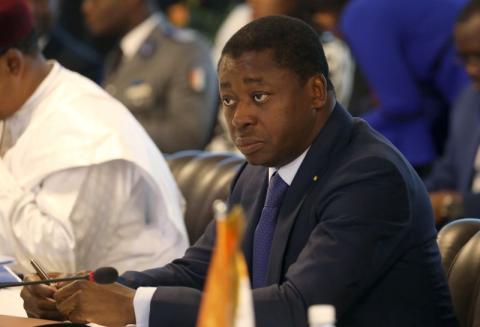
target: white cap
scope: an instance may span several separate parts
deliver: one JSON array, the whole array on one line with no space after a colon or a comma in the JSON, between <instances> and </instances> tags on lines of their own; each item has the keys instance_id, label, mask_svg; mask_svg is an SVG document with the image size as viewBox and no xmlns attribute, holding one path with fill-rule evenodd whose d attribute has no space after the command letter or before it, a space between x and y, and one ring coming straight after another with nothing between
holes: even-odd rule
<instances>
[{"instance_id":1,"label":"white cap","mask_svg":"<svg viewBox=\"0 0 480 327\"><path fill-rule=\"evenodd\" d=\"M316 304L318 305L313 305L308 308L308 315L309 323L310 325L319 324L326 324L328 323L333 324L335 321L335 310L334 306L330 305L326 305Z\"/></svg>"}]
</instances>

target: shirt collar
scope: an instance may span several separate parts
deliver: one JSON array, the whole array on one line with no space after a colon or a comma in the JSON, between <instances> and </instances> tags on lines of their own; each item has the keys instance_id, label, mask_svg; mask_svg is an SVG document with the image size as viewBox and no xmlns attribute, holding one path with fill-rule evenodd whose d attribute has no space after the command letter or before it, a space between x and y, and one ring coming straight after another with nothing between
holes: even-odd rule
<instances>
[{"instance_id":1,"label":"shirt collar","mask_svg":"<svg viewBox=\"0 0 480 327\"><path fill-rule=\"evenodd\" d=\"M15 114L5 120L12 138L13 145L23 133L29 124L31 119L34 114L35 108L37 108L44 99L46 94L50 93L56 79L62 68L56 61L48 61L48 64L52 67L46 77L39 85L34 92Z\"/></svg>"},{"instance_id":2,"label":"shirt collar","mask_svg":"<svg viewBox=\"0 0 480 327\"><path fill-rule=\"evenodd\" d=\"M290 186L297 172L307 153L310 148L309 146L304 152L295 159L289 163L279 168L269 167L269 181L271 177L277 170L283 180Z\"/></svg>"},{"instance_id":3,"label":"shirt collar","mask_svg":"<svg viewBox=\"0 0 480 327\"><path fill-rule=\"evenodd\" d=\"M147 38L156 26L160 24L162 19L161 15L159 13L155 13L141 23L135 27L124 36L120 42L120 46L122 50L123 56L128 59L133 58Z\"/></svg>"}]
</instances>

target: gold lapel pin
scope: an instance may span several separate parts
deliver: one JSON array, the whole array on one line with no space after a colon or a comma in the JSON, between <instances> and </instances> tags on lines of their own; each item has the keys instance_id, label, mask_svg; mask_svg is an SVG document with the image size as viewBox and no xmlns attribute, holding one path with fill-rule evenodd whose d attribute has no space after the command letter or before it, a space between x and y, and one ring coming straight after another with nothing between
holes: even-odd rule
<instances>
[{"instance_id":1,"label":"gold lapel pin","mask_svg":"<svg viewBox=\"0 0 480 327\"><path fill-rule=\"evenodd\" d=\"M313 175L313 180L315 183L318 179L318 176L316 175L314 177Z\"/></svg>"}]
</instances>

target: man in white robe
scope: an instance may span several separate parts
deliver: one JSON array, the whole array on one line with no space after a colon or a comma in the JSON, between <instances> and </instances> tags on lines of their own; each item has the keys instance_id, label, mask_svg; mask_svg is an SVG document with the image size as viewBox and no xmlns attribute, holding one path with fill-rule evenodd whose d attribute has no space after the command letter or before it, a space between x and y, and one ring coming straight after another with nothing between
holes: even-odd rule
<instances>
[{"instance_id":1,"label":"man in white robe","mask_svg":"<svg viewBox=\"0 0 480 327\"><path fill-rule=\"evenodd\" d=\"M21 272L33 271L28 259L35 257L50 271L75 271L109 265L123 271L130 269L141 269L164 264L184 254L188 241L182 215L183 199L163 157L142 128L125 107L89 80L64 68L56 62L46 61L39 52L31 23L31 16L23 0L1 0L0 5L0 28L5 31L0 37L0 254L14 257L17 263L14 269Z\"/></svg>"}]
</instances>

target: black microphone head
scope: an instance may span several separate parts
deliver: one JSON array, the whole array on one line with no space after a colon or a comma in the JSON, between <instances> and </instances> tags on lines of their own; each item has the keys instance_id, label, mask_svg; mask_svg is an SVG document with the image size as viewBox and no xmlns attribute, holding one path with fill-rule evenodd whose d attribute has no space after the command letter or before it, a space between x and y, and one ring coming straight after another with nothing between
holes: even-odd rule
<instances>
[{"instance_id":1,"label":"black microphone head","mask_svg":"<svg viewBox=\"0 0 480 327\"><path fill-rule=\"evenodd\" d=\"M116 282L118 277L118 272L115 268L111 267L104 267L96 269L93 273L93 281L99 284L108 284Z\"/></svg>"}]
</instances>

